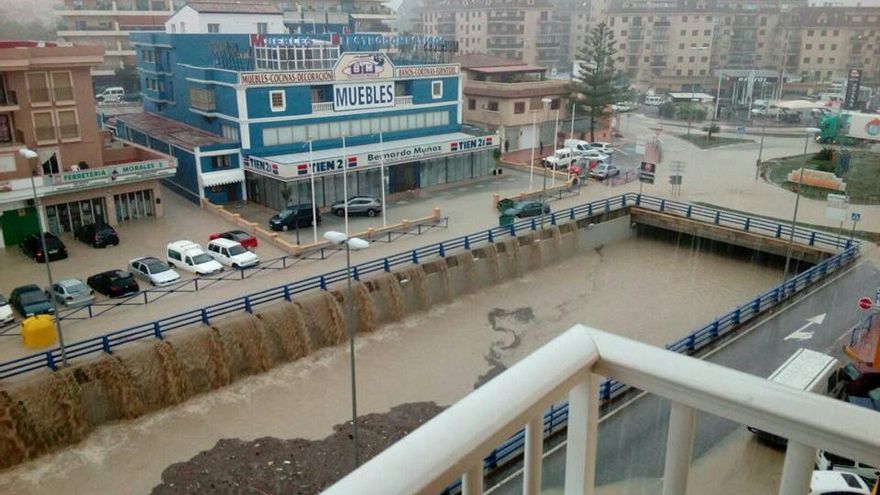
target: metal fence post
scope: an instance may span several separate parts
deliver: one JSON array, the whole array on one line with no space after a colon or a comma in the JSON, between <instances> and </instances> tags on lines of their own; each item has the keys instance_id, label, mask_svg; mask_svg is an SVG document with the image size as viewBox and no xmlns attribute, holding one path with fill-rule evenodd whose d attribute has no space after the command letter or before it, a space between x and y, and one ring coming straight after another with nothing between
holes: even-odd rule
<instances>
[{"instance_id":1,"label":"metal fence post","mask_svg":"<svg viewBox=\"0 0 880 495\"><path fill-rule=\"evenodd\" d=\"M153 324L153 332L155 337L159 339L163 339L163 335L161 329L159 321L154 321ZM203 322L205 321L204 319Z\"/></svg>"},{"instance_id":2,"label":"metal fence post","mask_svg":"<svg viewBox=\"0 0 880 495\"><path fill-rule=\"evenodd\" d=\"M51 351L47 351L45 354L46 358L47 366L49 368L53 371L57 371L57 366L55 362L54 356L53 356Z\"/></svg>"},{"instance_id":3,"label":"metal fence post","mask_svg":"<svg viewBox=\"0 0 880 495\"><path fill-rule=\"evenodd\" d=\"M489 243L493 243L495 242L494 240L493 229L492 231L491 229L487 231L487 239Z\"/></svg>"},{"instance_id":4,"label":"metal fence post","mask_svg":"<svg viewBox=\"0 0 880 495\"><path fill-rule=\"evenodd\" d=\"M285 285L283 289L284 298L287 302L291 302L291 297L290 290L289 286Z\"/></svg>"},{"instance_id":5,"label":"metal fence post","mask_svg":"<svg viewBox=\"0 0 880 495\"><path fill-rule=\"evenodd\" d=\"M744 224L744 229L745 231L749 231L750 227L750 217L747 217Z\"/></svg>"},{"instance_id":6,"label":"metal fence post","mask_svg":"<svg viewBox=\"0 0 880 495\"><path fill-rule=\"evenodd\" d=\"M321 290L327 290L327 286L325 276L323 275L321 275L319 279L319 286Z\"/></svg>"},{"instance_id":7,"label":"metal fence post","mask_svg":"<svg viewBox=\"0 0 880 495\"><path fill-rule=\"evenodd\" d=\"M512 237L515 237L516 235L516 225L514 220L509 226L509 232Z\"/></svg>"},{"instance_id":8,"label":"metal fence post","mask_svg":"<svg viewBox=\"0 0 880 495\"><path fill-rule=\"evenodd\" d=\"M666 201L665 199L661 199L660 206L660 212L664 212L665 210Z\"/></svg>"},{"instance_id":9,"label":"metal fence post","mask_svg":"<svg viewBox=\"0 0 880 495\"><path fill-rule=\"evenodd\" d=\"M209 320L207 312L207 310L203 308L202 310L201 308L201 317L203 324L207 325L209 324Z\"/></svg>"},{"instance_id":10,"label":"metal fence post","mask_svg":"<svg viewBox=\"0 0 880 495\"><path fill-rule=\"evenodd\" d=\"M692 214L692 205L688 205L686 216L687 218L691 218Z\"/></svg>"},{"instance_id":11,"label":"metal fence post","mask_svg":"<svg viewBox=\"0 0 880 495\"><path fill-rule=\"evenodd\" d=\"M693 352L695 348L695 335L692 333L687 336L686 341L686 345L687 349L689 352Z\"/></svg>"},{"instance_id":12,"label":"metal fence post","mask_svg":"<svg viewBox=\"0 0 880 495\"><path fill-rule=\"evenodd\" d=\"M353 266L352 269L352 276L353 280L359 281L360 278L358 268L357 266Z\"/></svg>"},{"instance_id":13,"label":"metal fence post","mask_svg":"<svg viewBox=\"0 0 880 495\"><path fill-rule=\"evenodd\" d=\"M390 263L387 257L383 259L383 268L385 272L390 272Z\"/></svg>"},{"instance_id":14,"label":"metal fence post","mask_svg":"<svg viewBox=\"0 0 880 495\"><path fill-rule=\"evenodd\" d=\"M464 246L465 250L470 250L470 243L469 238L470 237L466 236L464 238Z\"/></svg>"},{"instance_id":15,"label":"metal fence post","mask_svg":"<svg viewBox=\"0 0 880 495\"><path fill-rule=\"evenodd\" d=\"M776 238L780 238L782 233L782 226L781 224L777 224L777 227L775 236Z\"/></svg>"},{"instance_id":16,"label":"metal fence post","mask_svg":"<svg viewBox=\"0 0 880 495\"><path fill-rule=\"evenodd\" d=\"M439 248L438 253L440 257L445 257L445 251L444 246L442 241L440 244L439 242Z\"/></svg>"},{"instance_id":17,"label":"metal fence post","mask_svg":"<svg viewBox=\"0 0 880 495\"><path fill-rule=\"evenodd\" d=\"M415 264L419 264L419 259L418 254L416 250L412 250L412 263Z\"/></svg>"},{"instance_id":18,"label":"metal fence post","mask_svg":"<svg viewBox=\"0 0 880 495\"><path fill-rule=\"evenodd\" d=\"M551 225L557 225L556 217L556 213L554 212L552 213L551 214Z\"/></svg>"},{"instance_id":19,"label":"metal fence post","mask_svg":"<svg viewBox=\"0 0 880 495\"><path fill-rule=\"evenodd\" d=\"M244 310L249 313L252 313L252 309L249 296L245 296L244 299Z\"/></svg>"},{"instance_id":20,"label":"metal fence post","mask_svg":"<svg viewBox=\"0 0 880 495\"><path fill-rule=\"evenodd\" d=\"M194 278L193 280L194 284L194 289L196 292L199 291L199 287L198 283L199 279L198 278Z\"/></svg>"},{"instance_id":21,"label":"metal fence post","mask_svg":"<svg viewBox=\"0 0 880 495\"><path fill-rule=\"evenodd\" d=\"M611 206L610 199L606 199L605 202L605 211L606 213L610 213L611 210Z\"/></svg>"},{"instance_id":22,"label":"metal fence post","mask_svg":"<svg viewBox=\"0 0 880 495\"><path fill-rule=\"evenodd\" d=\"M109 337L105 335L101 337L103 352L104 352L108 354L112 354L109 339Z\"/></svg>"},{"instance_id":23,"label":"metal fence post","mask_svg":"<svg viewBox=\"0 0 880 495\"><path fill-rule=\"evenodd\" d=\"M635 206L639 207L641 204L641 194L637 194L635 204Z\"/></svg>"},{"instance_id":24,"label":"metal fence post","mask_svg":"<svg viewBox=\"0 0 880 495\"><path fill-rule=\"evenodd\" d=\"M531 220L531 229L532 231L536 231L537 230L537 226L536 221L533 217Z\"/></svg>"},{"instance_id":25,"label":"metal fence post","mask_svg":"<svg viewBox=\"0 0 880 495\"><path fill-rule=\"evenodd\" d=\"M810 237L809 244L811 246L815 246L816 232L812 232Z\"/></svg>"},{"instance_id":26,"label":"metal fence post","mask_svg":"<svg viewBox=\"0 0 880 495\"><path fill-rule=\"evenodd\" d=\"M570 220L575 220L576 217L575 210L573 207L569 209L569 216Z\"/></svg>"},{"instance_id":27,"label":"metal fence post","mask_svg":"<svg viewBox=\"0 0 880 495\"><path fill-rule=\"evenodd\" d=\"M720 211L716 211L714 222L715 224L719 224L720 222L720 216L721 212Z\"/></svg>"}]
</instances>

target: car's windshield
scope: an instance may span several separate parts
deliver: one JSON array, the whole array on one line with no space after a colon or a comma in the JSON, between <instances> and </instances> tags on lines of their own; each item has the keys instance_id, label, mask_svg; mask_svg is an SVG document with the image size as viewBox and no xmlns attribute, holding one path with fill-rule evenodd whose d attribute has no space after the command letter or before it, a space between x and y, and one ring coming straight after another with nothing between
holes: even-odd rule
<instances>
[{"instance_id":1,"label":"car's windshield","mask_svg":"<svg viewBox=\"0 0 880 495\"><path fill-rule=\"evenodd\" d=\"M241 245L233 245L235 246L230 246L228 249L230 255L233 256L239 255L247 252L246 248L245 250Z\"/></svg>"},{"instance_id":2,"label":"car's windshield","mask_svg":"<svg viewBox=\"0 0 880 495\"><path fill-rule=\"evenodd\" d=\"M231 232L230 237L234 240L241 242L239 241L245 240L249 238L249 235L243 232Z\"/></svg>"},{"instance_id":3,"label":"car's windshield","mask_svg":"<svg viewBox=\"0 0 880 495\"><path fill-rule=\"evenodd\" d=\"M32 304L47 301L43 293L37 290L25 292L21 294L21 300L22 304Z\"/></svg>"},{"instance_id":4,"label":"car's windshield","mask_svg":"<svg viewBox=\"0 0 880 495\"><path fill-rule=\"evenodd\" d=\"M68 294L76 294L84 292L87 290L86 286L83 284L72 284L64 286Z\"/></svg>"},{"instance_id":5,"label":"car's windshield","mask_svg":"<svg viewBox=\"0 0 880 495\"><path fill-rule=\"evenodd\" d=\"M170 267L166 264L162 262L157 260L157 261L150 262L146 264L149 273L154 274L162 273L170 270Z\"/></svg>"},{"instance_id":6,"label":"car's windshield","mask_svg":"<svg viewBox=\"0 0 880 495\"><path fill-rule=\"evenodd\" d=\"M193 263L197 265L209 262L213 259L206 254L204 253L201 254L199 254L192 257Z\"/></svg>"},{"instance_id":7,"label":"car's windshield","mask_svg":"<svg viewBox=\"0 0 880 495\"><path fill-rule=\"evenodd\" d=\"M278 213L278 216L283 219L286 218L294 213L294 210L290 209L284 209Z\"/></svg>"}]
</instances>

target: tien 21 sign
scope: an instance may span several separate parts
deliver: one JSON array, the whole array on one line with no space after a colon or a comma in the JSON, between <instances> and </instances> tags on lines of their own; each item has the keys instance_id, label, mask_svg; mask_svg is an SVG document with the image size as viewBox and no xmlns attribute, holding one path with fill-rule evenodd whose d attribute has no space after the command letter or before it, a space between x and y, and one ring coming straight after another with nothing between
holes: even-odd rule
<instances>
[{"instance_id":1,"label":"tien 21 sign","mask_svg":"<svg viewBox=\"0 0 880 495\"><path fill-rule=\"evenodd\" d=\"M376 82L340 85L333 86L333 103L334 112L385 107L393 107L395 104L395 89L393 80L385 82Z\"/></svg>"}]
</instances>

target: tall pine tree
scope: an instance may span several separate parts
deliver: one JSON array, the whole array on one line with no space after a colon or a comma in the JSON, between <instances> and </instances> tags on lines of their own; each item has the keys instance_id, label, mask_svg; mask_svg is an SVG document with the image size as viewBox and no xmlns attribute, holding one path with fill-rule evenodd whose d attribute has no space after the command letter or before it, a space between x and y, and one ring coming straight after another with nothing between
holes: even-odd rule
<instances>
[{"instance_id":1,"label":"tall pine tree","mask_svg":"<svg viewBox=\"0 0 880 495\"><path fill-rule=\"evenodd\" d=\"M576 105L578 115L588 115L590 119L590 140L595 142L595 131L597 122L611 118L610 105L619 101L625 95L627 88L619 86L620 77L615 68L614 64L617 51L616 42L613 38L613 33L603 21L594 27L589 34L585 45L580 52L579 74L575 75L572 85L571 99Z\"/></svg>"}]
</instances>

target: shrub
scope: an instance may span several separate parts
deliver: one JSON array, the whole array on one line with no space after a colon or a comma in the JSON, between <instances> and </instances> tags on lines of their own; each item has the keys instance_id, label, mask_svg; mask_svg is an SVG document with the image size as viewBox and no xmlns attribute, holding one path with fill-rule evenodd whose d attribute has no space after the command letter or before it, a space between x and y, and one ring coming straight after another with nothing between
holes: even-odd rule
<instances>
[{"instance_id":1,"label":"shrub","mask_svg":"<svg viewBox=\"0 0 880 495\"><path fill-rule=\"evenodd\" d=\"M831 161L833 157L833 150L827 147L823 147L820 151L815 154L813 159L819 161Z\"/></svg>"},{"instance_id":2,"label":"shrub","mask_svg":"<svg viewBox=\"0 0 880 495\"><path fill-rule=\"evenodd\" d=\"M676 111L675 105L670 102L666 102L659 106L658 110L660 118L674 118Z\"/></svg>"}]
</instances>

